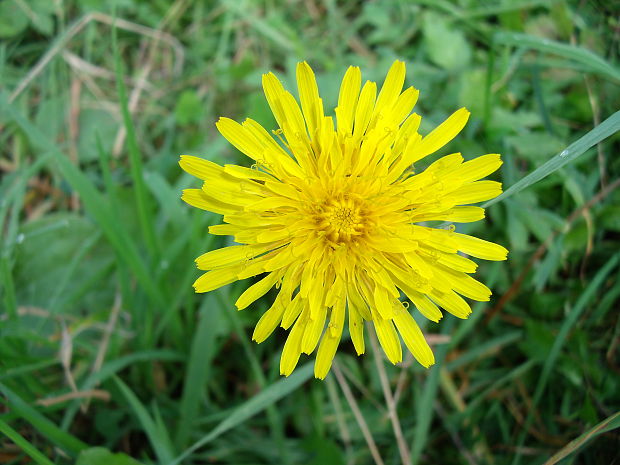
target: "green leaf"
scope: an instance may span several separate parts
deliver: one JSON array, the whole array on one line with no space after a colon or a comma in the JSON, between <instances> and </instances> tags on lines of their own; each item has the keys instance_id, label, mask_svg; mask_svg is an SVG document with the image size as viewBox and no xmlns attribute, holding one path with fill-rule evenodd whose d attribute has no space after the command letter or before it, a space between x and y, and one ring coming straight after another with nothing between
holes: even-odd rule
<instances>
[{"instance_id":1,"label":"green leaf","mask_svg":"<svg viewBox=\"0 0 620 465\"><path fill-rule=\"evenodd\" d=\"M107 449L102 447L94 447L82 451L78 457L75 465L141 465L140 463L124 453L113 453Z\"/></svg>"},{"instance_id":2,"label":"green leaf","mask_svg":"<svg viewBox=\"0 0 620 465\"><path fill-rule=\"evenodd\" d=\"M437 65L449 71L455 71L466 67L470 61L471 55L471 50L461 30L454 27L443 16L430 12L424 16L423 23L423 30L426 48L431 61Z\"/></svg>"},{"instance_id":3,"label":"green leaf","mask_svg":"<svg viewBox=\"0 0 620 465\"><path fill-rule=\"evenodd\" d=\"M161 289L154 284L152 276L139 252L137 247L131 236L122 227L111 211L102 195L95 187L90 179L77 167L72 163L68 159L56 145L42 134L42 132L22 115L13 104L8 103L5 96L0 96L0 107L1 113L6 113L27 135L33 145L38 148L51 151L51 158L56 164L61 173L74 190L78 192L89 214L93 216L102 228L104 234L133 272L143 288L158 306L164 301Z\"/></svg>"},{"instance_id":4,"label":"green leaf","mask_svg":"<svg viewBox=\"0 0 620 465\"><path fill-rule=\"evenodd\" d=\"M101 109L85 108L81 108L79 116L79 124L78 149L80 161L91 161L97 159L99 151L95 142L98 136L102 149L109 153L112 149L118 127L118 123L109 112Z\"/></svg>"},{"instance_id":5,"label":"green leaf","mask_svg":"<svg viewBox=\"0 0 620 465\"><path fill-rule=\"evenodd\" d=\"M181 93L174 110L176 120L179 125L184 126L200 122L202 118L203 104L200 98L194 90L186 90Z\"/></svg>"},{"instance_id":6,"label":"green leaf","mask_svg":"<svg viewBox=\"0 0 620 465\"><path fill-rule=\"evenodd\" d=\"M10 38L19 34L25 30L28 25L29 21L24 11L20 8L15 0L8 0L0 2L0 38Z\"/></svg>"}]
</instances>

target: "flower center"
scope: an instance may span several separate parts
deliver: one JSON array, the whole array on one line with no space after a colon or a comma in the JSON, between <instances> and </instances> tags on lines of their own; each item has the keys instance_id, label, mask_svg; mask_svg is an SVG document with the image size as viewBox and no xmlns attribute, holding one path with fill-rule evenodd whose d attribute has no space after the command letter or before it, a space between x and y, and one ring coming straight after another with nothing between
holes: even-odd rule
<instances>
[{"instance_id":1,"label":"flower center","mask_svg":"<svg viewBox=\"0 0 620 465\"><path fill-rule=\"evenodd\" d=\"M365 233L367 212L365 206L361 201L347 197L330 198L318 205L314 216L320 235L324 235L326 239L335 245L346 244L356 241L359 237Z\"/></svg>"}]
</instances>

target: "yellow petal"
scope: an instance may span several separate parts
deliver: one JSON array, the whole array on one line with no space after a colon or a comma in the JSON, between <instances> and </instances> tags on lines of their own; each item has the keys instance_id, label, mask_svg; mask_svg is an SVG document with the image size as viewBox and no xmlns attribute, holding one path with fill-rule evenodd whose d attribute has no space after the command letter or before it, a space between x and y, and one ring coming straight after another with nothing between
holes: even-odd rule
<instances>
[{"instance_id":1,"label":"yellow petal","mask_svg":"<svg viewBox=\"0 0 620 465\"><path fill-rule=\"evenodd\" d=\"M353 117L357 104L361 86L361 73L359 67L350 66L346 72L341 84L337 108L335 109L338 125L338 132L351 135L353 126Z\"/></svg>"},{"instance_id":2,"label":"yellow petal","mask_svg":"<svg viewBox=\"0 0 620 465\"><path fill-rule=\"evenodd\" d=\"M349 282L347 286L347 297L349 306L354 307L357 312L359 313L362 318L368 321L372 319L370 311L368 305L358 290L354 282Z\"/></svg>"},{"instance_id":3,"label":"yellow petal","mask_svg":"<svg viewBox=\"0 0 620 465\"><path fill-rule=\"evenodd\" d=\"M258 343L263 342L274 330L280 323L284 312L284 307L281 303L280 299L276 298L273 304L261 317L258 322L251 338Z\"/></svg>"},{"instance_id":4,"label":"yellow petal","mask_svg":"<svg viewBox=\"0 0 620 465\"><path fill-rule=\"evenodd\" d=\"M390 119L394 121L396 124L400 124L410 114L418 100L419 94L419 90L412 87L409 87L400 95L394 104L392 112L390 114Z\"/></svg>"},{"instance_id":5,"label":"yellow petal","mask_svg":"<svg viewBox=\"0 0 620 465\"><path fill-rule=\"evenodd\" d=\"M411 293L406 294L421 314L428 319L437 323L443 316L443 315L437 306L424 295L420 293L415 292Z\"/></svg>"},{"instance_id":6,"label":"yellow petal","mask_svg":"<svg viewBox=\"0 0 620 465\"><path fill-rule=\"evenodd\" d=\"M271 73L263 74L262 80L263 88L266 98L274 116L279 126L282 127L284 122L286 119L283 107L281 100L281 96L285 91L281 83L274 74L270 72Z\"/></svg>"},{"instance_id":7,"label":"yellow petal","mask_svg":"<svg viewBox=\"0 0 620 465\"><path fill-rule=\"evenodd\" d=\"M451 174L460 178L466 183L478 180L496 171L503 163L499 154L487 154L466 162L463 164Z\"/></svg>"},{"instance_id":8,"label":"yellow petal","mask_svg":"<svg viewBox=\"0 0 620 465\"><path fill-rule=\"evenodd\" d=\"M373 317L373 321L381 347L382 347L389 361L394 364L398 363L402 361L402 347L393 323L391 319L383 319L380 315L376 314Z\"/></svg>"},{"instance_id":9,"label":"yellow petal","mask_svg":"<svg viewBox=\"0 0 620 465\"><path fill-rule=\"evenodd\" d=\"M470 112L465 108L461 108L454 113L424 138L423 139L418 149L420 154L427 155L433 153L451 141L463 128L467 122Z\"/></svg>"},{"instance_id":10,"label":"yellow petal","mask_svg":"<svg viewBox=\"0 0 620 465\"><path fill-rule=\"evenodd\" d=\"M304 308L307 304L307 301L304 301L298 293L289 304L286 308L282 318L281 326L285 329L288 329L298 317Z\"/></svg>"},{"instance_id":11,"label":"yellow petal","mask_svg":"<svg viewBox=\"0 0 620 465\"><path fill-rule=\"evenodd\" d=\"M370 122L375 104L376 92L376 83L367 80L362 89L356 109L355 113L354 136L356 138L360 138L365 132Z\"/></svg>"},{"instance_id":12,"label":"yellow petal","mask_svg":"<svg viewBox=\"0 0 620 465\"><path fill-rule=\"evenodd\" d=\"M247 307L261 297L266 294L283 275L283 271L275 271L270 273L265 277L245 290L237 300L235 305L239 311Z\"/></svg>"},{"instance_id":13,"label":"yellow petal","mask_svg":"<svg viewBox=\"0 0 620 465\"><path fill-rule=\"evenodd\" d=\"M390 319L393 314L392 305L393 307L393 298L390 297L385 289L381 285L376 285L374 292L374 300L376 308L381 317L385 319Z\"/></svg>"},{"instance_id":14,"label":"yellow petal","mask_svg":"<svg viewBox=\"0 0 620 465\"><path fill-rule=\"evenodd\" d=\"M467 319L471 313L471 309L465 300L453 291L443 293L435 290L430 295L431 299L432 299L450 313L458 318Z\"/></svg>"},{"instance_id":15,"label":"yellow petal","mask_svg":"<svg viewBox=\"0 0 620 465\"><path fill-rule=\"evenodd\" d=\"M305 120L311 137L314 138L315 133L320 121L323 116L323 106L322 101L319 96L318 88L314 74L311 68L305 61L297 64L297 79L299 95Z\"/></svg>"},{"instance_id":16,"label":"yellow petal","mask_svg":"<svg viewBox=\"0 0 620 465\"><path fill-rule=\"evenodd\" d=\"M196 280L193 285L194 288L197 293L202 293L211 291L237 280L237 275L242 266L241 264L211 271L205 273Z\"/></svg>"},{"instance_id":17,"label":"yellow petal","mask_svg":"<svg viewBox=\"0 0 620 465\"><path fill-rule=\"evenodd\" d=\"M406 71L406 67L404 62L396 60L390 68L377 98L376 108L375 111L377 112L381 111L384 107L389 107L395 103L401 92L404 83Z\"/></svg>"},{"instance_id":18,"label":"yellow petal","mask_svg":"<svg viewBox=\"0 0 620 465\"><path fill-rule=\"evenodd\" d=\"M246 155L254 160L261 160L264 156L263 154L264 150L261 144L240 124L230 118L222 117L216 122L216 126L219 131L233 146Z\"/></svg>"},{"instance_id":19,"label":"yellow petal","mask_svg":"<svg viewBox=\"0 0 620 465\"><path fill-rule=\"evenodd\" d=\"M285 343L280 360L280 375L289 376L297 365L301 352L301 340L306 328L307 318L302 312L302 315L298 318Z\"/></svg>"},{"instance_id":20,"label":"yellow petal","mask_svg":"<svg viewBox=\"0 0 620 465\"><path fill-rule=\"evenodd\" d=\"M395 305L395 311L394 322L406 346L420 364L427 368L434 364L435 361L433 353L424 337L418 325L410 313L404 308L402 304Z\"/></svg>"},{"instance_id":21,"label":"yellow petal","mask_svg":"<svg viewBox=\"0 0 620 465\"><path fill-rule=\"evenodd\" d=\"M302 353L311 354L316 347L323 331L325 324L327 309L323 307L317 313L315 318L308 321L302 340Z\"/></svg>"},{"instance_id":22,"label":"yellow petal","mask_svg":"<svg viewBox=\"0 0 620 465\"><path fill-rule=\"evenodd\" d=\"M204 253L195 260L198 268L202 270L209 270L233 264L238 262L250 260L272 248L274 246L268 245L270 246L231 246L218 249Z\"/></svg>"},{"instance_id":23,"label":"yellow petal","mask_svg":"<svg viewBox=\"0 0 620 465\"><path fill-rule=\"evenodd\" d=\"M223 173L224 169L219 165L208 160L193 156L187 155L181 155L179 164L184 171L200 179L204 180L218 177Z\"/></svg>"},{"instance_id":24,"label":"yellow petal","mask_svg":"<svg viewBox=\"0 0 620 465\"><path fill-rule=\"evenodd\" d=\"M478 221L485 218L485 213L483 208L474 206L459 206L438 212L431 212L413 215L411 220L415 222L430 221L447 221L459 223L465 223Z\"/></svg>"},{"instance_id":25,"label":"yellow petal","mask_svg":"<svg viewBox=\"0 0 620 465\"><path fill-rule=\"evenodd\" d=\"M457 233L455 233L453 238L456 243L459 250L469 255L486 260L501 261L507 259L508 250L503 246L468 235Z\"/></svg>"},{"instance_id":26,"label":"yellow petal","mask_svg":"<svg viewBox=\"0 0 620 465\"><path fill-rule=\"evenodd\" d=\"M231 214L240 211L239 207L235 205L231 205L211 197L206 194L200 189L184 189L182 194L181 199L190 205L205 210L220 214Z\"/></svg>"},{"instance_id":27,"label":"yellow petal","mask_svg":"<svg viewBox=\"0 0 620 465\"><path fill-rule=\"evenodd\" d=\"M443 200L457 204L466 204L475 203L488 200L496 197L502 193L502 184L495 181L483 180L485 181L478 181L467 184L460 187L444 197Z\"/></svg>"},{"instance_id":28,"label":"yellow petal","mask_svg":"<svg viewBox=\"0 0 620 465\"><path fill-rule=\"evenodd\" d=\"M344 324L345 312L345 301L342 297L332 309L329 323L325 334L322 339L318 349L314 369L314 374L317 379L324 379L330 369L341 338Z\"/></svg>"},{"instance_id":29,"label":"yellow petal","mask_svg":"<svg viewBox=\"0 0 620 465\"><path fill-rule=\"evenodd\" d=\"M364 326L364 322L360 314L357 310L356 307L352 306L350 300L348 303L349 331L350 335L355 349L358 356L365 352L365 343L363 334Z\"/></svg>"}]
</instances>

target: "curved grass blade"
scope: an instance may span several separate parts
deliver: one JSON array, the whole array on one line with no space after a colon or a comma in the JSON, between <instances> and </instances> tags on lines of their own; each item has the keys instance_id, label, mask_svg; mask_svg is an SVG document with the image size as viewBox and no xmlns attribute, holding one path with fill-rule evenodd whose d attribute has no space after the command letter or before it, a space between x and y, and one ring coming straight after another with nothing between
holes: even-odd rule
<instances>
[{"instance_id":1,"label":"curved grass blade","mask_svg":"<svg viewBox=\"0 0 620 465\"><path fill-rule=\"evenodd\" d=\"M620 252L610 258L605 264L596 274L565 318L563 323L546 358L531 402L531 406L525 422L521 429L521 433L517 441L517 450L519 450L523 444L530 426L534 417L534 411L539 402L546 387L552 370L555 365L563 346L567 339L570 332L585 309L589 301L596 295L599 288L602 285L606 278L617 265L620 260ZM517 453L513 461L513 465L519 465L521 458L521 454Z\"/></svg>"},{"instance_id":2,"label":"curved grass blade","mask_svg":"<svg viewBox=\"0 0 620 465\"><path fill-rule=\"evenodd\" d=\"M127 93L124 81L124 72L117 41L117 30L114 24L112 28L112 45L115 63L116 81L120 107L127 136L126 140L130 163L130 169L134 187L136 205L140 227L148 249L151 253L153 258L157 257L159 252L159 247L154 227L155 222L153 221L149 195L144 182L142 163L140 152L137 141L134 127L129 110Z\"/></svg>"},{"instance_id":3,"label":"curved grass blade","mask_svg":"<svg viewBox=\"0 0 620 465\"><path fill-rule=\"evenodd\" d=\"M544 465L554 465L571 454L577 451L589 441L600 434L604 433L613 429L620 428L620 412L617 412L610 416L577 438L570 442L556 453L550 459L546 461Z\"/></svg>"},{"instance_id":4,"label":"curved grass blade","mask_svg":"<svg viewBox=\"0 0 620 465\"><path fill-rule=\"evenodd\" d=\"M0 382L0 391L6 398L9 406L11 410L33 426L40 434L69 454L73 456L77 455L81 451L89 446L60 428L39 412L32 407L17 394L5 385Z\"/></svg>"},{"instance_id":5,"label":"curved grass blade","mask_svg":"<svg viewBox=\"0 0 620 465\"><path fill-rule=\"evenodd\" d=\"M603 140L620 130L620 111L618 111L590 131L561 152L549 160L541 166L514 184L499 196L485 203L483 209L505 199L521 191L544 178L572 161Z\"/></svg>"},{"instance_id":6,"label":"curved grass blade","mask_svg":"<svg viewBox=\"0 0 620 465\"><path fill-rule=\"evenodd\" d=\"M167 465L176 465L180 463L192 453L199 449L225 432L233 428L266 408L295 390L312 376L313 370L312 363L308 363L302 367L296 369L294 373L287 378L281 379L272 384L244 403L239 406L224 420L220 423L208 434L195 443Z\"/></svg>"},{"instance_id":7,"label":"curved grass blade","mask_svg":"<svg viewBox=\"0 0 620 465\"><path fill-rule=\"evenodd\" d=\"M7 436L11 441L21 449L39 465L52 465L54 464L29 442L15 430L1 419L0 420L0 432Z\"/></svg>"},{"instance_id":8,"label":"curved grass blade","mask_svg":"<svg viewBox=\"0 0 620 465\"><path fill-rule=\"evenodd\" d=\"M509 45L522 48L527 48L560 56L566 59L583 65L592 72L620 81L620 70L615 67L599 56L584 48L572 45L562 43L521 33L504 31L499 31L494 34L494 39L495 43Z\"/></svg>"},{"instance_id":9,"label":"curved grass blade","mask_svg":"<svg viewBox=\"0 0 620 465\"><path fill-rule=\"evenodd\" d=\"M153 420L144 406L129 387L119 378L114 375L113 379L134 412L143 428L144 431L148 438L155 453L162 464L168 463L173 458L174 453L169 436L162 422Z\"/></svg>"}]
</instances>

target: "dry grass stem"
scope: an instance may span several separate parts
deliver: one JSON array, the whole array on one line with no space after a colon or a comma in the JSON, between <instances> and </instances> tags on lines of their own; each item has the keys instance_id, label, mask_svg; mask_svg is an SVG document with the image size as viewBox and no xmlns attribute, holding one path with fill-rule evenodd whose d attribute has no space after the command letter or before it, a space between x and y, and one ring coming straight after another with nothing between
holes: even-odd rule
<instances>
[{"instance_id":1,"label":"dry grass stem","mask_svg":"<svg viewBox=\"0 0 620 465\"><path fill-rule=\"evenodd\" d=\"M385 465L380 455L375 442L370 431L347 382L341 371L338 361L334 360L332 369L341 388L349 406L354 415L368 446L370 452L376 465Z\"/></svg>"},{"instance_id":2,"label":"dry grass stem","mask_svg":"<svg viewBox=\"0 0 620 465\"><path fill-rule=\"evenodd\" d=\"M387 407L388 415L389 416L397 443L402 465L408 465L411 461L411 455L407 444L404 438L398 415L396 408L396 404L389 383L382 356L378 346L376 333L373 327L369 324L370 339L373 349L374 360L379 374L380 381Z\"/></svg>"}]
</instances>

